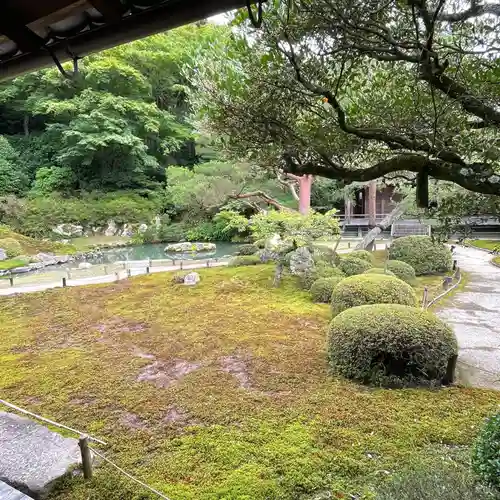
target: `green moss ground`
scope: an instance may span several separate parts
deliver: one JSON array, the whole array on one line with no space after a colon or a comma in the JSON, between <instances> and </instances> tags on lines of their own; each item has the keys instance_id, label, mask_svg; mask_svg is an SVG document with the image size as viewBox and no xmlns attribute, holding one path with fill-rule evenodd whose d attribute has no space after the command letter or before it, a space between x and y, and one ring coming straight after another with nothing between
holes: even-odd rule
<instances>
[{"instance_id":1,"label":"green moss ground","mask_svg":"<svg viewBox=\"0 0 500 500\"><path fill-rule=\"evenodd\" d=\"M2 397L33 411L106 440L110 444L102 449L117 463L175 500L207 499L306 499L321 491L332 491L335 498L344 493L365 494L389 473L414 463L446 459L455 448L470 445L484 416L498 408L499 396L495 391L462 388L387 390L362 387L328 376L326 360L326 329L330 316L329 305L312 304L308 292L298 291L289 277L278 290L271 287L273 266L200 270L202 281L196 288L171 284L170 274L155 274L103 286L79 287L0 299L0 391ZM108 465L100 465L90 483L76 477L63 481L50 499L66 500L154 498L125 478L120 478ZM164 374L155 380L139 380L150 365L149 374L160 368ZM197 367L181 376L179 365Z\"/></svg>"},{"instance_id":2,"label":"green moss ground","mask_svg":"<svg viewBox=\"0 0 500 500\"><path fill-rule=\"evenodd\" d=\"M51 252L61 254L72 254L76 252L76 248L72 245L55 242L48 240L40 240L19 234L11 230L8 226L0 225L0 238L12 238L18 241L22 248L23 255L34 255L40 252Z\"/></svg>"},{"instance_id":3,"label":"green moss ground","mask_svg":"<svg viewBox=\"0 0 500 500\"><path fill-rule=\"evenodd\" d=\"M482 239L475 240L471 240L467 240L467 244L481 248L491 250L493 250L500 247L500 240L480 240Z\"/></svg>"}]
</instances>

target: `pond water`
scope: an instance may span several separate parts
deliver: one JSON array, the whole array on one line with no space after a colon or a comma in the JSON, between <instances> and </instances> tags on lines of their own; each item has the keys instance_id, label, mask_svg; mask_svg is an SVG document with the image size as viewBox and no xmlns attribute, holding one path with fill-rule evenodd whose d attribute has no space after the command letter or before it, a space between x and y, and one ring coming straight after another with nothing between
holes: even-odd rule
<instances>
[{"instance_id":1,"label":"pond water","mask_svg":"<svg viewBox=\"0 0 500 500\"><path fill-rule=\"evenodd\" d=\"M219 258L234 255L239 245L239 244L224 242L217 242L215 251L194 253L190 252L185 253L177 252L166 253L164 249L167 245L166 243L152 244L148 244L126 247L104 250L102 257L87 260L92 264L105 263L113 263L119 261L127 261L165 259L176 259L189 260L198 259Z\"/></svg>"}]
</instances>

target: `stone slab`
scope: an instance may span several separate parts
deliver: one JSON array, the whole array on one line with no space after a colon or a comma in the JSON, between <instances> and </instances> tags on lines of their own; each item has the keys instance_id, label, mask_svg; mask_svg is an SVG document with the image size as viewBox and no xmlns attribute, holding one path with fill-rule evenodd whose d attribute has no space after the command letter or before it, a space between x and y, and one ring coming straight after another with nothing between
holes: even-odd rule
<instances>
[{"instance_id":1,"label":"stone slab","mask_svg":"<svg viewBox=\"0 0 500 500\"><path fill-rule=\"evenodd\" d=\"M69 468L80 462L80 452L77 439L66 438L29 419L7 412L0 412L0 480L35 498L42 498L49 490L54 481L68 472Z\"/></svg>"}]
</instances>

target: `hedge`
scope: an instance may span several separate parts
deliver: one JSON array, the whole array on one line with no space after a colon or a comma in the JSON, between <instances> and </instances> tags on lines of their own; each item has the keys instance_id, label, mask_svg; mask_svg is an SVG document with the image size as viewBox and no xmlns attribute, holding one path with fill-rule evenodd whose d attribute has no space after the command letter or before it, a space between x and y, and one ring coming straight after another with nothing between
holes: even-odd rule
<instances>
[{"instance_id":1,"label":"hedge","mask_svg":"<svg viewBox=\"0 0 500 500\"><path fill-rule=\"evenodd\" d=\"M362 274L378 274L387 275L395 277L396 275L392 272L383 268L371 268L366 271Z\"/></svg>"},{"instance_id":2,"label":"hedge","mask_svg":"<svg viewBox=\"0 0 500 500\"><path fill-rule=\"evenodd\" d=\"M390 271L400 279L401 279L409 284L413 284L416 280L416 276L414 268L410 265L405 262L397 260L387 260L385 263L386 269Z\"/></svg>"},{"instance_id":3,"label":"hedge","mask_svg":"<svg viewBox=\"0 0 500 500\"><path fill-rule=\"evenodd\" d=\"M230 260L228 265L231 267L247 266L261 264L262 262L259 256L257 255L245 255L243 256L239 256L235 257Z\"/></svg>"},{"instance_id":4,"label":"hedge","mask_svg":"<svg viewBox=\"0 0 500 500\"><path fill-rule=\"evenodd\" d=\"M312 299L314 302L325 303L329 303L331 299L332 293L337 284L343 280L344 278L340 276L336 276L332 277L326 278L321 278L315 281L312 285L310 290Z\"/></svg>"},{"instance_id":5,"label":"hedge","mask_svg":"<svg viewBox=\"0 0 500 500\"><path fill-rule=\"evenodd\" d=\"M353 257L365 260L370 263L374 262L373 261L372 255L369 251L365 250L355 250L347 254L349 258L350 257Z\"/></svg>"},{"instance_id":6,"label":"hedge","mask_svg":"<svg viewBox=\"0 0 500 500\"><path fill-rule=\"evenodd\" d=\"M487 419L475 441L472 457L472 469L482 481L488 485L500 490L500 413L496 413Z\"/></svg>"},{"instance_id":7,"label":"hedge","mask_svg":"<svg viewBox=\"0 0 500 500\"><path fill-rule=\"evenodd\" d=\"M452 329L432 313L413 307L396 304L375 304L356 307L346 310L334 318L329 326L328 345L328 358L332 373L364 383L394 387L441 384L447 375L448 362L458 353L457 343Z\"/></svg>"},{"instance_id":8,"label":"hedge","mask_svg":"<svg viewBox=\"0 0 500 500\"><path fill-rule=\"evenodd\" d=\"M306 290L310 290L313 283L320 278L339 277L345 278L345 274L338 268L334 266L328 264L324 262L318 262L309 272L305 273L301 278L301 287Z\"/></svg>"},{"instance_id":9,"label":"hedge","mask_svg":"<svg viewBox=\"0 0 500 500\"><path fill-rule=\"evenodd\" d=\"M372 264L363 259L348 256L341 258L338 266L341 271L347 276L351 276L363 273L364 272L372 267Z\"/></svg>"},{"instance_id":10,"label":"hedge","mask_svg":"<svg viewBox=\"0 0 500 500\"><path fill-rule=\"evenodd\" d=\"M20 256L23 252L21 244L17 240L13 238L4 238L0 240L0 248L4 250L8 258L14 258Z\"/></svg>"},{"instance_id":11,"label":"hedge","mask_svg":"<svg viewBox=\"0 0 500 500\"><path fill-rule=\"evenodd\" d=\"M449 271L452 267L452 256L450 251L444 244L435 242L428 236L407 236L396 239L391 245L389 249L389 259L402 261L410 265L414 268L416 275L423 275Z\"/></svg>"},{"instance_id":12,"label":"hedge","mask_svg":"<svg viewBox=\"0 0 500 500\"><path fill-rule=\"evenodd\" d=\"M334 315L338 314L346 309L367 304L400 304L408 306L415 306L417 302L417 298L415 293L411 286L399 279L391 276L380 274L362 274L344 279L335 289L332 295L332 311Z\"/></svg>"}]
</instances>

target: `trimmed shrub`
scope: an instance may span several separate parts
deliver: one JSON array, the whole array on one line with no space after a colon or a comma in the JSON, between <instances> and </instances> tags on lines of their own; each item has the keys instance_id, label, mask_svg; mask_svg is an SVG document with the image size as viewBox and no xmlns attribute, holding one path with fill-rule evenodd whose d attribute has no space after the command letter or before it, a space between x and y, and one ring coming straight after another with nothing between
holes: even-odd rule
<instances>
[{"instance_id":1,"label":"trimmed shrub","mask_svg":"<svg viewBox=\"0 0 500 500\"><path fill-rule=\"evenodd\" d=\"M363 274L378 274L387 275L395 277L396 275L392 272L383 268L371 268L364 272Z\"/></svg>"},{"instance_id":2,"label":"trimmed shrub","mask_svg":"<svg viewBox=\"0 0 500 500\"><path fill-rule=\"evenodd\" d=\"M373 259L372 260L372 255L369 251L365 250L355 250L347 254L348 257L352 257L357 258L364 260L365 260L370 263L372 263Z\"/></svg>"},{"instance_id":3,"label":"trimmed shrub","mask_svg":"<svg viewBox=\"0 0 500 500\"><path fill-rule=\"evenodd\" d=\"M313 269L308 272L303 274L301 278L301 287L306 290L310 290L311 287L314 282L321 278L339 277L344 278L345 274L338 268L334 266L328 264L324 262L318 262Z\"/></svg>"},{"instance_id":4,"label":"trimmed shrub","mask_svg":"<svg viewBox=\"0 0 500 500\"><path fill-rule=\"evenodd\" d=\"M451 253L444 244L435 242L428 236L407 236L396 239L391 245L389 249L389 258L392 260L400 260L410 265L414 268L416 275L422 275L449 271L452 267L452 257Z\"/></svg>"},{"instance_id":5,"label":"trimmed shrub","mask_svg":"<svg viewBox=\"0 0 500 500\"><path fill-rule=\"evenodd\" d=\"M472 457L472 469L483 482L488 485L500 490L500 413L496 413L487 419L482 428L475 442Z\"/></svg>"},{"instance_id":6,"label":"trimmed shrub","mask_svg":"<svg viewBox=\"0 0 500 500\"><path fill-rule=\"evenodd\" d=\"M415 271L413 267L405 262L397 260L387 260L385 264L387 270L392 272L395 276L409 284L414 283L416 278Z\"/></svg>"},{"instance_id":7,"label":"trimmed shrub","mask_svg":"<svg viewBox=\"0 0 500 500\"><path fill-rule=\"evenodd\" d=\"M229 265L231 267L245 266L261 264L262 262L259 256L257 255L245 255L243 256L239 256L235 257L230 260Z\"/></svg>"},{"instance_id":8,"label":"trimmed shrub","mask_svg":"<svg viewBox=\"0 0 500 500\"><path fill-rule=\"evenodd\" d=\"M313 258L316 263L323 262L327 263L336 267L340 261L339 255L331 248L325 246L313 247Z\"/></svg>"},{"instance_id":9,"label":"trimmed shrub","mask_svg":"<svg viewBox=\"0 0 500 500\"><path fill-rule=\"evenodd\" d=\"M336 277L322 278L315 281L312 285L310 289L311 295L314 302L326 303L330 302L333 290L338 283L344 279L343 277L339 276L334 276Z\"/></svg>"},{"instance_id":10,"label":"trimmed shrub","mask_svg":"<svg viewBox=\"0 0 500 500\"><path fill-rule=\"evenodd\" d=\"M380 274L364 274L362 275L352 276L344 280L336 287L332 296L332 310L334 315L338 314L346 309L367 304L400 304L408 306L415 306L417 302L417 298L415 293L411 286L399 279L391 276Z\"/></svg>"},{"instance_id":11,"label":"trimmed shrub","mask_svg":"<svg viewBox=\"0 0 500 500\"><path fill-rule=\"evenodd\" d=\"M363 259L348 256L341 258L338 266L345 275L350 276L361 274L372 267L372 264Z\"/></svg>"},{"instance_id":12,"label":"trimmed shrub","mask_svg":"<svg viewBox=\"0 0 500 500\"><path fill-rule=\"evenodd\" d=\"M346 310L334 318L330 324L328 340L328 353L330 367L333 373L361 382L398 387L404 386L441 384L447 373L447 368L450 358L458 353L457 342L452 329L432 313L417 308L396 304L374 304L356 307ZM334 294L343 285L339 284L334 290ZM392 280L395 278L383 277Z\"/></svg>"},{"instance_id":13,"label":"trimmed shrub","mask_svg":"<svg viewBox=\"0 0 500 500\"><path fill-rule=\"evenodd\" d=\"M240 246L239 246L237 251L237 255L241 256L248 255L252 255L256 253L259 249L256 245L252 244L245 244Z\"/></svg>"},{"instance_id":14,"label":"trimmed shrub","mask_svg":"<svg viewBox=\"0 0 500 500\"><path fill-rule=\"evenodd\" d=\"M18 241L13 238L4 238L0 240L0 246L5 252L8 258L14 258L20 256L22 253L22 246Z\"/></svg>"}]
</instances>

